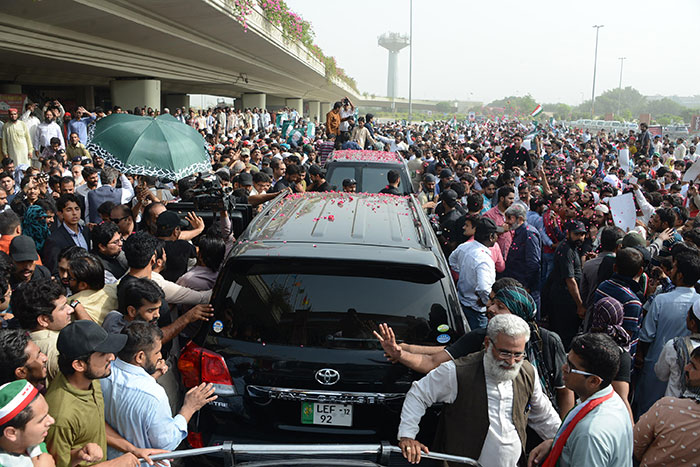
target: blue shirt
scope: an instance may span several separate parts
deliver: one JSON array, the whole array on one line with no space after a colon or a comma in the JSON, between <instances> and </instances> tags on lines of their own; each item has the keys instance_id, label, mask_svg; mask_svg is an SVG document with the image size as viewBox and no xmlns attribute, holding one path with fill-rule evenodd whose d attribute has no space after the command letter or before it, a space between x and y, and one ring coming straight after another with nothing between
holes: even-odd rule
<instances>
[{"instance_id":1,"label":"blue shirt","mask_svg":"<svg viewBox=\"0 0 700 467\"><path fill-rule=\"evenodd\" d=\"M541 263L541 242L539 233L534 227L530 226L526 222L514 230L513 239L508 252L506 262L506 266L503 276L507 277L511 277L517 280L532 292L539 290L540 271Z\"/></svg>"},{"instance_id":2,"label":"blue shirt","mask_svg":"<svg viewBox=\"0 0 700 467\"><path fill-rule=\"evenodd\" d=\"M539 232L543 245L550 246L553 244L551 238L547 235L545 230L543 216L534 211L529 210L527 213L527 223L533 227Z\"/></svg>"},{"instance_id":3,"label":"blue shirt","mask_svg":"<svg viewBox=\"0 0 700 467\"><path fill-rule=\"evenodd\" d=\"M622 400L614 391L610 384L579 404L567 414L556 436L560 436L570 422L586 404L589 400L604 396L613 392L613 397L600 404L583 417L573 428L564 446L557 465L561 467L582 466L633 467L633 426L626 406Z\"/></svg>"},{"instance_id":4,"label":"blue shirt","mask_svg":"<svg viewBox=\"0 0 700 467\"><path fill-rule=\"evenodd\" d=\"M637 401L639 414L645 413L657 400L664 396L667 385L666 381L659 380L654 371L654 367L666 342L674 337L690 335L690 331L687 329L686 320L689 309L700 297L693 288L685 287L678 287L671 292L659 294L652 303L644 319L639 337L640 342L650 343L650 347L645 356L642 372L637 388L635 397Z\"/></svg>"},{"instance_id":5,"label":"blue shirt","mask_svg":"<svg viewBox=\"0 0 700 467\"><path fill-rule=\"evenodd\" d=\"M89 246L88 248L87 242L83 234L83 229L79 226L79 233L77 233L70 228L63 222L63 227L69 234L75 244L89 251Z\"/></svg>"},{"instance_id":6,"label":"blue shirt","mask_svg":"<svg viewBox=\"0 0 700 467\"><path fill-rule=\"evenodd\" d=\"M105 411L105 421L123 437L137 447L174 450L187 435L187 422L180 413L173 418L167 395L163 387L158 384L155 379L142 368L125 362L117 358L112 364L111 375L101 380ZM108 459L113 459L124 454L108 446Z\"/></svg>"},{"instance_id":7,"label":"blue shirt","mask_svg":"<svg viewBox=\"0 0 700 467\"><path fill-rule=\"evenodd\" d=\"M68 124L68 135L70 136L71 133L76 133L79 138L81 143L86 144L87 142L87 127L89 123L93 122L96 118L95 116L90 116L79 119L71 119Z\"/></svg>"},{"instance_id":8,"label":"blue shirt","mask_svg":"<svg viewBox=\"0 0 700 467\"><path fill-rule=\"evenodd\" d=\"M619 301L623 306L623 321L622 326L626 330L630 337L630 345L629 352L633 359L636 351L639 336L642 313L642 304L632 287L635 285L629 283L633 280L615 273L611 279L602 282L594 294L592 304L605 297L610 297Z\"/></svg>"}]
</instances>

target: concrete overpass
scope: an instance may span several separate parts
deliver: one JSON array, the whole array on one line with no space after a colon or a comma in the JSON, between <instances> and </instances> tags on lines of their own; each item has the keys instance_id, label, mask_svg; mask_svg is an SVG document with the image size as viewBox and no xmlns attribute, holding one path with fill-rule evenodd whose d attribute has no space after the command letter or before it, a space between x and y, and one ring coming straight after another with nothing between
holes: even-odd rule
<instances>
[{"instance_id":1,"label":"concrete overpass","mask_svg":"<svg viewBox=\"0 0 700 467\"><path fill-rule=\"evenodd\" d=\"M332 103L346 95L356 101L359 95L337 77L327 78L324 64L302 44L286 40L280 28L266 19L258 4L247 18L247 32L237 20L230 0L52 0L48 1L4 1L0 14L0 93L34 93L43 98L74 95L75 103L89 108L109 103L127 108L138 106L171 107L186 105L186 94L210 94L237 98L243 107L265 107L272 109L287 106L305 110L307 115L323 118Z\"/></svg>"},{"instance_id":2,"label":"concrete overpass","mask_svg":"<svg viewBox=\"0 0 700 467\"><path fill-rule=\"evenodd\" d=\"M363 96L355 104L363 108L378 108L387 111L394 109L398 112L407 112L409 105L408 99L402 98L396 98L392 101L389 97L375 96L376 97ZM437 107L440 101L434 100L421 100L413 99L412 104L413 111L422 112L429 111L436 112L440 112ZM464 113L466 109L481 104L480 102L454 101L441 101L450 103L453 110L450 112L457 113Z\"/></svg>"}]
</instances>

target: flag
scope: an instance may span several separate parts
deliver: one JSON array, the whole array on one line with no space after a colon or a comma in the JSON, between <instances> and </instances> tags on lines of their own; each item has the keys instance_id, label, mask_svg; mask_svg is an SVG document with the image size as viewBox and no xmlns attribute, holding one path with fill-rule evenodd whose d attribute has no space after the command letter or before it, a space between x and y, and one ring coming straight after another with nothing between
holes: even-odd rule
<instances>
[{"instance_id":1,"label":"flag","mask_svg":"<svg viewBox=\"0 0 700 467\"><path fill-rule=\"evenodd\" d=\"M537 106L530 114L531 117L534 117L538 115L542 112L543 109L541 105L537 105Z\"/></svg>"}]
</instances>

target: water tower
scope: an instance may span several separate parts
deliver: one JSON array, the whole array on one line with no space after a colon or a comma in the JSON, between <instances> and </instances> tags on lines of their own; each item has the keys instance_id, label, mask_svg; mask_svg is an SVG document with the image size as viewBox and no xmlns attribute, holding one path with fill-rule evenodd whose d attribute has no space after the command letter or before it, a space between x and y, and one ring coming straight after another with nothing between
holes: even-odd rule
<instances>
[{"instance_id":1,"label":"water tower","mask_svg":"<svg viewBox=\"0 0 700 467\"><path fill-rule=\"evenodd\" d=\"M378 38L378 45L388 50L389 54L388 59L387 95L387 97L392 101L392 109L394 109L394 100L396 96L397 86L397 80L398 68L397 64L399 51L409 45L409 39L408 35L396 33L385 33Z\"/></svg>"}]
</instances>

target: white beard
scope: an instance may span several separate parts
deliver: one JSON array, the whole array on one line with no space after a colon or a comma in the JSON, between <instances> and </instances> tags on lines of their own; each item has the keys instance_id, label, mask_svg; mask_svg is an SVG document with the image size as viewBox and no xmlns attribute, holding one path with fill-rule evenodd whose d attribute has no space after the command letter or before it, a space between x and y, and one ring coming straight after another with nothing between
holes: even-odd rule
<instances>
[{"instance_id":1,"label":"white beard","mask_svg":"<svg viewBox=\"0 0 700 467\"><path fill-rule=\"evenodd\" d=\"M497 360L490 348L486 350L484 357L484 364L485 374L491 378L499 382L512 381L516 378L520 370L524 360L514 362L512 368L504 368L502 365L506 363Z\"/></svg>"}]
</instances>

